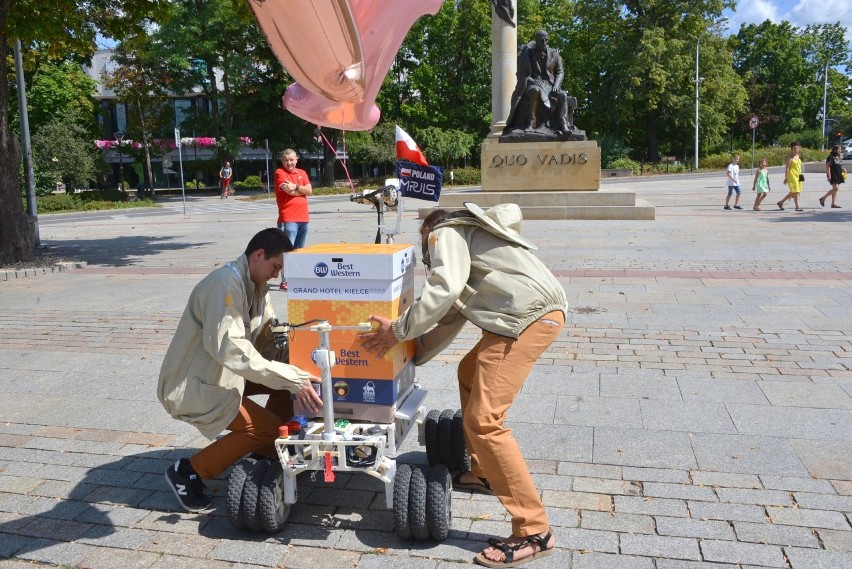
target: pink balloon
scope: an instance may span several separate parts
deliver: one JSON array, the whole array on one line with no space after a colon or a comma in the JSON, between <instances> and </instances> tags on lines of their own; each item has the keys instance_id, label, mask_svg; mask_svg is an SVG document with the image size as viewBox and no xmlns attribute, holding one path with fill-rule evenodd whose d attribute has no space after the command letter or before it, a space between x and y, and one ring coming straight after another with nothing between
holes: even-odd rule
<instances>
[{"instance_id":1,"label":"pink balloon","mask_svg":"<svg viewBox=\"0 0 852 569\"><path fill-rule=\"evenodd\" d=\"M365 87L365 71L361 42L349 2L345 0L250 0L249 2L274 54L294 78L308 89L334 101L356 102L363 99Z\"/></svg>"},{"instance_id":2,"label":"pink balloon","mask_svg":"<svg viewBox=\"0 0 852 569\"><path fill-rule=\"evenodd\" d=\"M332 98L297 78L297 82L289 86L283 97L282 104L285 109L305 120L323 126L347 130L368 130L376 125L380 117L380 112L375 103L376 96L407 33L417 19L426 14L435 15L440 8L443 0L347 0L359 34L363 57L365 86L362 99L356 101Z\"/></svg>"}]
</instances>

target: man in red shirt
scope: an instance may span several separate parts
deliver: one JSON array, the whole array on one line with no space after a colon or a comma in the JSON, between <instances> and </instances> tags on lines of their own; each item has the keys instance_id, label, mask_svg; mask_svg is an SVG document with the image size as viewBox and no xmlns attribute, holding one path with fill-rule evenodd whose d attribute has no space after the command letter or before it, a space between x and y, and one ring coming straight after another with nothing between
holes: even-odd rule
<instances>
[{"instance_id":1,"label":"man in red shirt","mask_svg":"<svg viewBox=\"0 0 852 569\"><path fill-rule=\"evenodd\" d=\"M279 212L278 219L278 227L286 233L295 250L304 247L307 235L309 222L309 213L307 197L312 195L312 188L308 174L303 170L296 167L298 159L296 152L288 147L278 157L282 167L276 169L274 177L275 194ZM287 291L287 284L282 275L280 290Z\"/></svg>"}]
</instances>

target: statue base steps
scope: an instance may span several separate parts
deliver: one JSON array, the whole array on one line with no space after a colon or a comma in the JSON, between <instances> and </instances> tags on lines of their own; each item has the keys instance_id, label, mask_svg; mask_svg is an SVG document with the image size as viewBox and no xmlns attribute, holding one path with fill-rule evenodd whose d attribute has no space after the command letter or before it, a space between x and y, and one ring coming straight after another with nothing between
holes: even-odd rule
<instances>
[{"instance_id":1,"label":"statue base steps","mask_svg":"<svg viewBox=\"0 0 852 569\"><path fill-rule=\"evenodd\" d=\"M525 220L655 220L655 206L640 198L636 198L635 192L622 190L608 191L531 191L509 192L487 192L476 189L442 194L438 207L452 211L462 209L464 202L472 202L485 209L501 203L515 203L520 206ZM418 218L423 219L435 208L431 207L418 208Z\"/></svg>"}]
</instances>

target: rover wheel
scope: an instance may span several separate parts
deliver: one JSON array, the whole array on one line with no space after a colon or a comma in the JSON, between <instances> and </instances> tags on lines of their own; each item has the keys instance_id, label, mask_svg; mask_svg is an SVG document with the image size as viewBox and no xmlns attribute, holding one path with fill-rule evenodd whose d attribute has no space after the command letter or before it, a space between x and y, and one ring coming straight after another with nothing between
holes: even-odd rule
<instances>
[{"instance_id":1,"label":"rover wheel","mask_svg":"<svg viewBox=\"0 0 852 569\"><path fill-rule=\"evenodd\" d=\"M411 532L414 538L422 540L430 538L430 531L427 523L426 506L427 486L424 468L429 468L416 466L412 468L411 480L409 487L409 521L411 528Z\"/></svg>"},{"instance_id":2,"label":"rover wheel","mask_svg":"<svg viewBox=\"0 0 852 569\"><path fill-rule=\"evenodd\" d=\"M430 410L426 416L424 428L425 432L425 443L427 459L430 466L441 463L440 455L438 431L438 419L440 415L440 410Z\"/></svg>"},{"instance_id":3,"label":"rover wheel","mask_svg":"<svg viewBox=\"0 0 852 569\"><path fill-rule=\"evenodd\" d=\"M447 538L451 525L451 508L452 480L449 470L443 465L436 465L429 471L427 487L426 518L430 536L437 540L443 540Z\"/></svg>"},{"instance_id":4,"label":"rover wheel","mask_svg":"<svg viewBox=\"0 0 852 569\"><path fill-rule=\"evenodd\" d=\"M269 533L276 533L282 530L290 513L291 505L284 503L283 489L284 481L284 474L282 466L279 461L272 461L265 471L259 492L258 506L260 519L264 530Z\"/></svg>"},{"instance_id":5,"label":"rover wheel","mask_svg":"<svg viewBox=\"0 0 852 569\"><path fill-rule=\"evenodd\" d=\"M265 473L272 461L267 459L257 461L247 476L244 484L241 502L241 513L246 526L252 531L258 532L264 529L261 521L259 507L259 498L260 488Z\"/></svg>"},{"instance_id":6,"label":"rover wheel","mask_svg":"<svg viewBox=\"0 0 852 569\"><path fill-rule=\"evenodd\" d=\"M235 465L232 470L228 480L228 486L226 500L226 507L229 521L234 528L239 530L247 528L245 522L241 514L241 503L243 490L246 478L254 466L256 460L252 458L244 458Z\"/></svg>"},{"instance_id":7,"label":"rover wheel","mask_svg":"<svg viewBox=\"0 0 852 569\"><path fill-rule=\"evenodd\" d=\"M466 448L466 443L464 435L463 422L462 414L461 410L457 410L453 417L452 428L452 446L456 469L460 472L466 472L471 470L471 460Z\"/></svg>"},{"instance_id":8,"label":"rover wheel","mask_svg":"<svg viewBox=\"0 0 852 569\"><path fill-rule=\"evenodd\" d=\"M411 466L407 464L397 464L393 490L393 503L394 531L399 538L405 540L411 539L412 535L411 528L409 521L409 489L412 472Z\"/></svg>"},{"instance_id":9,"label":"rover wheel","mask_svg":"<svg viewBox=\"0 0 852 569\"><path fill-rule=\"evenodd\" d=\"M456 412L451 409L446 409L441 412L438 421L438 437L440 441L439 449L441 458L440 463L446 465L448 469L454 471L458 469L454 454L452 432L453 434L453 418Z\"/></svg>"}]
</instances>

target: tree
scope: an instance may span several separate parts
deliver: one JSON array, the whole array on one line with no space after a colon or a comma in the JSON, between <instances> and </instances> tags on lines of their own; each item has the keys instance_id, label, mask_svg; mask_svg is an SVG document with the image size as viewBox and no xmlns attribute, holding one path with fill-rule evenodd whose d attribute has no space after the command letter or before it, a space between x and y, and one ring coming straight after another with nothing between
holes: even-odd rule
<instances>
[{"instance_id":1,"label":"tree","mask_svg":"<svg viewBox=\"0 0 852 569\"><path fill-rule=\"evenodd\" d=\"M36 190L39 195L46 195L55 190L55 184L61 181L69 189L76 189L86 186L90 180L94 178L97 171L97 161L101 157L92 144L89 131L81 126L79 117L72 114L57 115L49 122L41 127L33 134L32 143L34 166L36 174Z\"/></svg>"},{"instance_id":2,"label":"tree","mask_svg":"<svg viewBox=\"0 0 852 569\"><path fill-rule=\"evenodd\" d=\"M31 131L35 132L40 126L49 123L58 115L71 116L94 134L93 130L95 111L92 97L96 84L82 69L78 63L71 61L60 61L58 62L44 62L39 65L32 76L31 85L27 91L29 124ZM17 105L12 110L14 121L13 128L19 128Z\"/></svg>"},{"instance_id":3,"label":"tree","mask_svg":"<svg viewBox=\"0 0 852 569\"><path fill-rule=\"evenodd\" d=\"M838 23L798 28L785 21L777 24L767 20L761 24L744 26L730 40L733 56L733 67L741 77L747 89L751 111L760 118L759 132L766 140L775 141L786 133L795 133L805 128L822 128L822 108L825 73L840 75L833 66L849 67L848 44L844 38L845 28ZM837 77L829 82L829 109L848 109L850 90L849 79ZM737 135L744 136L751 133L740 120L734 130Z\"/></svg>"},{"instance_id":4,"label":"tree","mask_svg":"<svg viewBox=\"0 0 852 569\"><path fill-rule=\"evenodd\" d=\"M472 149L480 141L478 136L456 129L441 129L437 127L428 127L418 131L418 139L422 146L423 151L430 157L430 163L437 162L445 167L449 167L470 156Z\"/></svg>"},{"instance_id":5,"label":"tree","mask_svg":"<svg viewBox=\"0 0 852 569\"><path fill-rule=\"evenodd\" d=\"M718 136L727 130L732 110L738 113L744 102L744 94L738 78L724 70L730 67L730 58L719 38L719 32L710 25L724 9L734 7L732 0L667 0L612 2L605 0L579 0L566 33L570 49L566 74L567 90L575 92L580 104L576 119L587 131L597 135L608 135L627 141L634 149L634 157L657 161L661 151L674 152L687 148L694 120L694 91L695 45L701 36L702 99L701 122L705 136ZM709 92L722 96L721 100L715 99Z\"/></svg>"},{"instance_id":6,"label":"tree","mask_svg":"<svg viewBox=\"0 0 852 569\"><path fill-rule=\"evenodd\" d=\"M395 141L395 126L394 122L382 121L370 131L351 133L348 139L348 154L357 160L369 164L387 164L392 163L396 160Z\"/></svg>"},{"instance_id":7,"label":"tree","mask_svg":"<svg viewBox=\"0 0 852 569\"><path fill-rule=\"evenodd\" d=\"M491 5L489 0L459 0L455 2L445 2L436 16L418 19L408 34L392 67L378 100L386 121L408 125L414 129L435 126L443 128L458 128L484 136L489 130L491 105Z\"/></svg>"},{"instance_id":8,"label":"tree","mask_svg":"<svg viewBox=\"0 0 852 569\"><path fill-rule=\"evenodd\" d=\"M158 15L166 13L167 0L22 0L16 0L13 6L10 0L0 0L0 263L27 261L34 257L34 246L22 204L19 178L20 147L11 130L9 115L8 55L10 42L19 37L25 47L36 41L48 56L58 60L65 59L69 53L81 61L91 56L94 49L96 34L100 33L109 37L120 37L134 29L138 29Z\"/></svg>"},{"instance_id":9,"label":"tree","mask_svg":"<svg viewBox=\"0 0 852 569\"><path fill-rule=\"evenodd\" d=\"M149 42L146 34L126 37L119 45L114 54L114 59L118 66L109 77L105 78L105 85L115 91L120 102L128 103L127 130L124 134L127 139L141 141L141 152L144 163L144 183L151 196L155 197L153 173L151 163L151 156L164 154L166 149L159 145L152 145L153 139L158 137L170 140L172 135L171 130L174 123L174 110L168 103L175 81L169 70L155 61L148 48Z\"/></svg>"}]
</instances>

